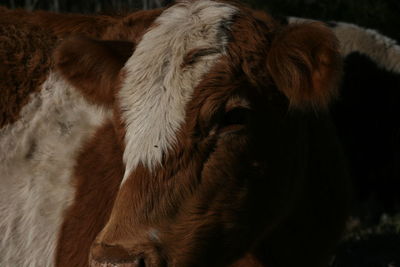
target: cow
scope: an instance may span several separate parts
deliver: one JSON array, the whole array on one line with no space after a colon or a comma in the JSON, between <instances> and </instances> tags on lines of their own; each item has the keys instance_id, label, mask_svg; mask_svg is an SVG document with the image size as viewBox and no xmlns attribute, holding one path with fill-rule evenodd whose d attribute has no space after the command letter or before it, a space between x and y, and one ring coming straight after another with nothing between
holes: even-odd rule
<instances>
[{"instance_id":1,"label":"cow","mask_svg":"<svg viewBox=\"0 0 400 267\"><path fill-rule=\"evenodd\" d=\"M388 220L388 216L396 216L400 211L400 198L397 192L400 187L400 126L397 114L400 114L400 47L397 41L382 34L375 30L344 22L329 21L325 23L333 30L340 42L340 49L344 64L344 73L340 88L339 97L331 107L331 114L347 158L353 185L352 202L352 225L356 224L358 229L368 227L368 237L347 239L336 253L335 260L332 266L352 266L356 264L367 265L390 265L398 259L398 251L387 239L391 232L370 230L377 228L381 229L381 224ZM312 20L301 18L289 17L282 23L303 23ZM381 239L384 245L378 244ZM366 255L366 246L368 251Z\"/></svg>"},{"instance_id":2,"label":"cow","mask_svg":"<svg viewBox=\"0 0 400 267\"><path fill-rule=\"evenodd\" d=\"M358 217L368 223L377 223L383 213L392 215L400 212L400 200L397 190L400 186L399 176L400 156L400 126L396 115L400 113L400 47L396 41L374 30L348 23L332 21L326 23L334 32L340 42L340 50L344 63L344 73L338 99L331 107L332 117L349 162L353 183L354 193L353 216ZM311 20L302 18L288 17L284 23L300 23Z\"/></svg>"},{"instance_id":3,"label":"cow","mask_svg":"<svg viewBox=\"0 0 400 267\"><path fill-rule=\"evenodd\" d=\"M354 191L354 202L353 215L368 223L378 223L383 213L393 215L400 212L400 197L396 190L400 187L400 126L398 118L400 111L400 47L396 41L376 31L347 23L338 22L331 26L342 45L341 53L344 60L344 74L340 91L340 98L331 108L334 123L338 131L339 137L349 159Z\"/></svg>"},{"instance_id":4,"label":"cow","mask_svg":"<svg viewBox=\"0 0 400 267\"><path fill-rule=\"evenodd\" d=\"M0 234L0 266L117 266L121 267L202 266L325 266L345 227L348 203L347 170L328 110L330 103L335 97L341 74L341 63L337 39L330 29L320 23L281 25L268 15L261 18L252 10L236 2L204 0L179 2L167 8L112 17L55 14L46 12L1 11L0 36L1 111L0 116Z\"/></svg>"}]
</instances>

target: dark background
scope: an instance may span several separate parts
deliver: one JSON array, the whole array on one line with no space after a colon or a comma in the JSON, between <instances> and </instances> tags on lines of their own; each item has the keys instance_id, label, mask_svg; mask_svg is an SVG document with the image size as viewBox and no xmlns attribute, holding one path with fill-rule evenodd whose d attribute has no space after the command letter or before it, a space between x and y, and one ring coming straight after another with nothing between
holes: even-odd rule
<instances>
[{"instance_id":1,"label":"dark background","mask_svg":"<svg viewBox=\"0 0 400 267\"><path fill-rule=\"evenodd\" d=\"M349 22L357 24L364 27L377 29L382 33L400 41L400 0L268 0L264 1L256 0L243 0L253 7L263 9L268 11L275 16L294 16L317 19Z\"/></svg>"}]
</instances>

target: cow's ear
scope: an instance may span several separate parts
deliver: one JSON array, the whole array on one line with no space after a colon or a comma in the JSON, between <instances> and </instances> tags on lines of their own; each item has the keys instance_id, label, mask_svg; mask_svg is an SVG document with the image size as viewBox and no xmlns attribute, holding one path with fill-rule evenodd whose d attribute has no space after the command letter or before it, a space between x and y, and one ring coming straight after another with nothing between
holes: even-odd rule
<instances>
[{"instance_id":1,"label":"cow's ear","mask_svg":"<svg viewBox=\"0 0 400 267\"><path fill-rule=\"evenodd\" d=\"M91 102L102 105L110 106L114 103L115 95L115 91L117 86L119 74L121 69L132 54L134 49L134 43L126 41L104 41L94 40L82 37L75 37L63 41L56 50L54 55L56 67L63 77L82 92L87 99Z\"/></svg>"},{"instance_id":2,"label":"cow's ear","mask_svg":"<svg viewBox=\"0 0 400 267\"><path fill-rule=\"evenodd\" d=\"M272 42L270 51L267 60L267 67L277 87L288 97L291 107L300 108L326 108L331 100L336 94L341 75L341 60L339 52L339 44L333 32L321 23L314 22L305 24L296 24L282 28L281 30L277 32Z\"/></svg>"}]
</instances>

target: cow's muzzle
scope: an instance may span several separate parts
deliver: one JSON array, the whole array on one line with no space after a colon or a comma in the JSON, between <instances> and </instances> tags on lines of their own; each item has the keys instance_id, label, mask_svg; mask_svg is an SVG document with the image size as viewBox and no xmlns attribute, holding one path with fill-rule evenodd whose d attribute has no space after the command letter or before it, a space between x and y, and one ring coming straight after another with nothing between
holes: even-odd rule
<instances>
[{"instance_id":1,"label":"cow's muzzle","mask_svg":"<svg viewBox=\"0 0 400 267\"><path fill-rule=\"evenodd\" d=\"M120 245L113 245L102 243L94 243L92 246L89 261L91 267L162 267L167 266L165 262L162 258L157 248L149 244L144 244L136 246L133 248L127 249Z\"/></svg>"}]
</instances>

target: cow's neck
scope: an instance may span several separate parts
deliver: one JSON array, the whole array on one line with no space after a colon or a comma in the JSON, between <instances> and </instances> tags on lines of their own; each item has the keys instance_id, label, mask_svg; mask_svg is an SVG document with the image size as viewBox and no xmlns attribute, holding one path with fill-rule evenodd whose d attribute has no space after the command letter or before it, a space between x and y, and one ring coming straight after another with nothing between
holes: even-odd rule
<instances>
[{"instance_id":1,"label":"cow's neck","mask_svg":"<svg viewBox=\"0 0 400 267\"><path fill-rule=\"evenodd\" d=\"M73 200L74 190L71 180L74 174L74 166L83 143L87 141L98 127L102 124L108 115L107 111L87 103L79 93L54 73L50 73L47 79L42 85L40 91L32 95L28 104L21 110L19 120L0 129L0 173L1 177L0 196L0 232L5 234L1 238L0 255L0 266L52 266L54 259L54 252L57 244L58 232L63 220L63 212Z\"/></svg>"},{"instance_id":2,"label":"cow's neck","mask_svg":"<svg viewBox=\"0 0 400 267\"><path fill-rule=\"evenodd\" d=\"M119 137L117 136L112 122L108 122L97 130L94 136L90 141L86 143L77 159L77 165L75 169L75 178L76 192L74 201L66 213L64 222L61 229L57 254L56 266L87 266L90 247L97 234L101 231L108 219L116 196L119 189L119 185L123 176L124 168L122 161L122 149L117 140Z\"/></svg>"}]
</instances>

